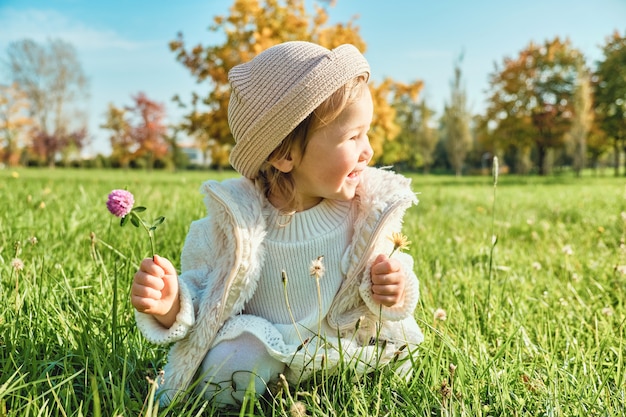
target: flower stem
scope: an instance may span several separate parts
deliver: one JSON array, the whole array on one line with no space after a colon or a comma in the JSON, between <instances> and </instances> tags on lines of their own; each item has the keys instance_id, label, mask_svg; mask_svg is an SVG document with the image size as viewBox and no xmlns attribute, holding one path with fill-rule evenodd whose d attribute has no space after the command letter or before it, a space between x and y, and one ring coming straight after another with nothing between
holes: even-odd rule
<instances>
[{"instance_id":1,"label":"flower stem","mask_svg":"<svg viewBox=\"0 0 626 417\"><path fill-rule=\"evenodd\" d=\"M302 347L305 343L298 329L298 326L295 320L289 301L288 293L287 289L288 277L286 271L282 270L281 277L283 284L283 290L286 306L291 320L293 324L298 337L300 340Z\"/></svg>"},{"instance_id":2,"label":"flower stem","mask_svg":"<svg viewBox=\"0 0 626 417\"><path fill-rule=\"evenodd\" d=\"M321 333L322 321L322 303L320 283L320 279L319 274L316 274L315 277L317 290L318 304L318 326L317 343L316 353L319 348L320 338L322 337Z\"/></svg>"},{"instance_id":3,"label":"flower stem","mask_svg":"<svg viewBox=\"0 0 626 417\"><path fill-rule=\"evenodd\" d=\"M148 235L149 237L150 242L151 256L154 261L155 258L155 247L154 234L152 228L148 227L148 226L144 221L144 220L139 217L134 211L131 211L131 215L135 217L142 226Z\"/></svg>"}]
</instances>

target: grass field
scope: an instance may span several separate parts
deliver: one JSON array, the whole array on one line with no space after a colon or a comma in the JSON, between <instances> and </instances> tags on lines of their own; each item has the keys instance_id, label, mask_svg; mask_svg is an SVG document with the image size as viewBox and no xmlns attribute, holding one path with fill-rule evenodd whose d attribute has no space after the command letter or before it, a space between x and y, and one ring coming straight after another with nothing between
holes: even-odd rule
<instances>
[{"instance_id":1,"label":"grass field","mask_svg":"<svg viewBox=\"0 0 626 417\"><path fill-rule=\"evenodd\" d=\"M414 365L414 378L404 382L386 370L355 379L348 369L316 384L306 383L275 396L248 402L237 415L295 415L294 402L305 407L309 416L626 416L625 290L626 286L626 182L624 178L500 177L496 189L490 177L461 178L415 175L413 185L422 202L408 212L403 232L409 237L423 296L415 314L426 336ZM143 217L165 216L167 220L157 231L157 252L177 262L189 222L205 214L198 188L203 179L220 177L215 173L4 169L0 173L0 416L133 416L157 414L149 399L155 374L164 364L166 348L149 345L137 332L128 296L132 274L149 250L148 238L139 228L120 227L104 206L110 189L126 187L135 194L136 204L148 207ZM215 415L210 406L198 400L158 409L158 415L184 416Z\"/></svg>"}]
</instances>

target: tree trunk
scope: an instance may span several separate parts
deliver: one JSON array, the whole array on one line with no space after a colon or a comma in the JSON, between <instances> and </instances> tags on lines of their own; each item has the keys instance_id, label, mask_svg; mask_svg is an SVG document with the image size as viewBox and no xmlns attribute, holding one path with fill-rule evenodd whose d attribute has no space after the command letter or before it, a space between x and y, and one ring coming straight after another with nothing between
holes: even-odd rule
<instances>
[{"instance_id":1,"label":"tree trunk","mask_svg":"<svg viewBox=\"0 0 626 417\"><path fill-rule=\"evenodd\" d=\"M614 146L614 176L617 177L619 176L620 158L619 140L615 139Z\"/></svg>"},{"instance_id":2,"label":"tree trunk","mask_svg":"<svg viewBox=\"0 0 626 417\"><path fill-rule=\"evenodd\" d=\"M544 176L546 175L546 169L545 165L547 153L547 150L545 146L541 145L537 147L538 155L538 163L539 175Z\"/></svg>"},{"instance_id":3,"label":"tree trunk","mask_svg":"<svg viewBox=\"0 0 626 417\"><path fill-rule=\"evenodd\" d=\"M622 138L623 146L623 150L625 155L626 155L626 138L624 138L623 140ZM624 162L624 176L626 176L626 158L625 156Z\"/></svg>"}]
</instances>

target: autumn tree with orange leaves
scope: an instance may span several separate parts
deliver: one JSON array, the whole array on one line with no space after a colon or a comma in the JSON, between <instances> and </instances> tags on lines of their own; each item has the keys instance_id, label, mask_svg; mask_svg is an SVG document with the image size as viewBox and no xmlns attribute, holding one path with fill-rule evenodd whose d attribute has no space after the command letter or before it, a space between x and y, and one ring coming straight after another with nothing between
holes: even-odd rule
<instances>
[{"instance_id":1,"label":"autumn tree with orange leaves","mask_svg":"<svg viewBox=\"0 0 626 417\"><path fill-rule=\"evenodd\" d=\"M111 131L110 139L112 150L112 159L118 162L121 167L128 167L131 161L143 160L147 169L153 169L155 161L164 159L169 151L169 145L166 138L167 128L165 124L165 108L163 104L151 100L142 92L132 97L133 105L121 109L110 104L106 116L106 121L101 127Z\"/></svg>"},{"instance_id":2,"label":"autumn tree with orange leaves","mask_svg":"<svg viewBox=\"0 0 626 417\"><path fill-rule=\"evenodd\" d=\"M196 138L200 146L211 151L214 156L219 155L222 164L227 164L226 155L234 143L227 121L227 110L230 93L227 75L232 66L248 61L263 50L282 42L296 40L311 41L331 49L345 43L351 43L364 53L366 46L353 19L346 23L330 24L327 9L318 4L314 5L314 14L309 14L303 0L235 0L227 16L216 16L208 30L226 35L223 44L205 46L201 45L187 46L182 33L170 43L170 48L176 55L177 60L187 68L199 83L208 83L210 87L207 96L193 95L190 102L190 111L185 117L182 127L187 133ZM380 151L384 142L397 136L399 129L394 120L395 112L388 101L393 82L385 81L377 87L370 82L376 112L370 138L374 149ZM176 98L180 105L186 106L180 98Z\"/></svg>"},{"instance_id":3,"label":"autumn tree with orange leaves","mask_svg":"<svg viewBox=\"0 0 626 417\"><path fill-rule=\"evenodd\" d=\"M114 161L122 168L128 168L133 157L132 154L137 147L131 135L131 127L127 115L128 109L124 108L119 108L110 103L105 116L107 120L100 127L110 131L109 139L112 151L110 156L112 161Z\"/></svg>"},{"instance_id":4,"label":"autumn tree with orange leaves","mask_svg":"<svg viewBox=\"0 0 626 417\"><path fill-rule=\"evenodd\" d=\"M10 166L14 166L19 164L23 149L27 144L27 134L29 129L33 126L34 122L29 116L29 102L26 94L18 88L17 83L9 86L0 85L0 162Z\"/></svg>"},{"instance_id":5,"label":"autumn tree with orange leaves","mask_svg":"<svg viewBox=\"0 0 626 417\"><path fill-rule=\"evenodd\" d=\"M567 134L571 128L574 112L574 99L578 69L584 60L579 50L572 47L569 40L561 41L558 37L541 45L532 43L514 58L505 58L502 66L490 75L490 84L491 94L485 122L490 129L490 133L495 137L499 147L509 151L513 149L521 159L528 158L533 149L537 156L536 164L540 174L546 174L548 169L547 159L548 151L563 147Z\"/></svg>"},{"instance_id":6,"label":"autumn tree with orange leaves","mask_svg":"<svg viewBox=\"0 0 626 417\"><path fill-rule=\"evenodd\" d=\"M386 109L388 101L392 103L391 109L393 114L375 111L375 117L373 121L374 128L370 132L370 138L376 143L382 143L383 149L375 149L376 162L383 165L400 165L414 170L425 163L424 155L419 145L421 137L421 125L424 115L423 108L417 101L424 84L420 81L408 84L397 82L386 78L377 89L380 92L389 90L389 97L377 95L376 106ZM385 130L379 130L378 125L391 122ZM427 120L429 115L425 114ZM381 137L377 137L380 133Z\"/></svg>"}]
</instances>

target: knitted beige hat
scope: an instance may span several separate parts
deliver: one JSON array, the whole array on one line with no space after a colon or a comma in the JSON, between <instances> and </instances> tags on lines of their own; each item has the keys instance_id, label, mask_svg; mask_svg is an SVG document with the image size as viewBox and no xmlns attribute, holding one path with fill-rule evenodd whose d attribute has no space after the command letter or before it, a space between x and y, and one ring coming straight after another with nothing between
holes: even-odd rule
<instances>
[{"instance_id":1,"label":"knitted beige hat","mask_svg":"<svg viewBox=\"0 0 626 417\"><path fill-rule=\"evenodd\" d=\"M345 44L331 50L309 42L294 41L276 45L264 51L248 62L234 67L229 71L229 79L232 90L228 111L228 122L236 143L230 155L230 163L239 173L248 178L254 179L263 163L275 148L279 146L283 139L323 102L342 86L355 77L362 75L368 78L370 73L369 64L354 45Z\"/></svg>"}]
</instances>

